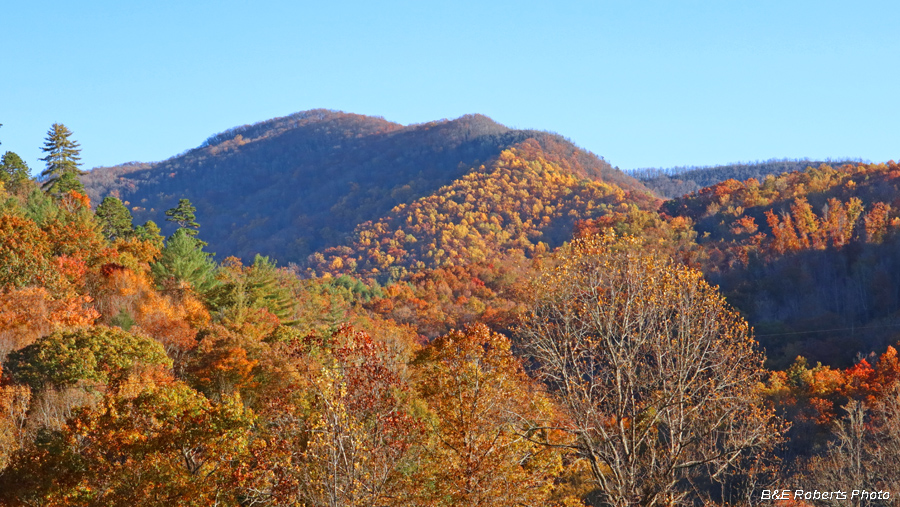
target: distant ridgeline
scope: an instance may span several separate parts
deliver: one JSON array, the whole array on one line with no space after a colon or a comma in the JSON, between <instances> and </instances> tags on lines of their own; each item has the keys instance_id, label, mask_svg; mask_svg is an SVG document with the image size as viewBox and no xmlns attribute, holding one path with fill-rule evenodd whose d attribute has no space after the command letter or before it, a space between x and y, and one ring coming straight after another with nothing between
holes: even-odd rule
<instances>
[{"instance_id":1,"label":"distant ridgeline","mask_svg":"<svg viewBox=\"0 0 900 507\"><path fill-rule=\"evenodd\" d=\"M459 241L479 236L476 258L490 256L495 248L516 248L527 253L543 243L552 247L569 238L575 219L602 215L609 207L628 201L655 207L655 199L644 185L561 136L543 131L510 129L480 115L406 126L378 118L327 110L312 110L232 129L210 137L201 146L161 162L128 164L94 169L82 179L93 203L113 194L127 202L138 224L152 218L167 234L173 230L162 214L185 197L196 206L201 236L220 259L231 254L248 260L256 253L273 256L283 265L289 262L322 268L324 262L342 272L354 264L372 274L395 268L446 265L469 251L451 247ZM515 192L507 195L480 194L475 203L460 201L465 210L454 208L454 195L470 185L486 185L490 192ZM404 231L397 219L412 220L409 211L425 212L416 231ZM479 231L465 230L477 217L492 225ZM577 194L580 200L561 207L567 196ZM379 230L389 227L391 238L381 236Z\"/></svg>"},{"instance_id":2,"label":"distant ridgeline","mask_svg":"<svg viewBox=\"0 0 900 507\"><path fill-rule=\"evenodd\" d=\"M900 165L892 162L877 164L847 163L842 166L823 164L815 168L742 181L730 179L662 204L659 217L691 223L702 253L697 261L706 275L754 327L773 367L785 367L799 355L828 364L852 365L853 358L847 351L862 352L885 349L900 337Z\"/></svg>"},{"instance_id":3,"label":"distant ridgeline","mask_svg":"<svg viewBox=\"0 0 900 507\"><path fill-rule=\"evenodd\" d=\"M847 159L820 161L814 161L807 159L770 159L763 162L752 162L703 167L689 166L662 169L658 168L643 168L628 172L661 197L669 199L676 198L729 179L744 181L750 178L763 179L768 175L776 176L787 172L802 171L809 167L816 168L825 164L840 166L846 163L864 161L856 159Z\"/></svg>"}]
</instances>

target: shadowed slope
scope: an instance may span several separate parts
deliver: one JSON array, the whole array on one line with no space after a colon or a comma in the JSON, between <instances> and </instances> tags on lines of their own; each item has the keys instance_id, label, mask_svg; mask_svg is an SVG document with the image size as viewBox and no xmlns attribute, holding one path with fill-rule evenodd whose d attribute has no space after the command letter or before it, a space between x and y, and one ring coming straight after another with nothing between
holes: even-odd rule
<instances>
[{"instance_id":1,"label":"shadowed slope","mask_svg":"<svg viewBox=\"0 0 900 507\"><path fill-rule=\"evenodd\" d=\"M131 206L137 223L151 219L163 224L163 212L185 197L195 204L202 236L218 254L249 258L257 252L275 257L282 262L303 262L309 254L343 243L359 224L380 219L396 206L422 198L496 158L505 149L533 138L549 159L557 161L576 177L605 181L628 190L646 191L639 182L610 166L605 160L582 150L560 136L538 131L509 129L481 115L468 115L455 120L403 126L382 119L326 110L315 110L232 129L209 138L201 147L156 164L134 164L96 169L83 178L94 203L107 194L118 195Z\"/></svg>"}]
</instances>

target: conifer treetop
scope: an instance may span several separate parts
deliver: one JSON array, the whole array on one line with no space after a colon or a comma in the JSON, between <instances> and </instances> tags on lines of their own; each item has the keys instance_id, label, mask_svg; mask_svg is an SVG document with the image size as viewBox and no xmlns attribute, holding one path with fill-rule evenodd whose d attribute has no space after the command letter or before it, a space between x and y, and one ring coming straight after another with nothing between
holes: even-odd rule
<instances>
[{"instance_id":1,"label":"conifer treetop","mask_svg":"<svg viewBox=\"0 0 900 507\"><path fill-rule=\"evenodd\" d=\"M52 187L57 180L68 174L79 176L85 173L79 169L80 164L80 144L71 138L72 132L64 124L54 123L48 132L42 149L47 155L39 160L46 162L46 168L42 171L41 176L44 180L44 189Z\"/></svg>"}]
</instances>

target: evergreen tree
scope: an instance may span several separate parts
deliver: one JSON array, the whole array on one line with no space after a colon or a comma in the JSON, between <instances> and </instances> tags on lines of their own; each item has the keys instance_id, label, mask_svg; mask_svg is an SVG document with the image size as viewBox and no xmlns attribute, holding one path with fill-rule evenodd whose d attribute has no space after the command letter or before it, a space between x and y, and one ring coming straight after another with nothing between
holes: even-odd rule
<instances>
[{"instance_id":1,"label":"evergreen tree","mask_svg":"<svg viewBox=\"0 0 900 507\"><path fill-rule=\"evenodd\" d=\"M167 239L159 260L151 266L152 272L158 282L174 281L180 284L188 283L197 292L203 294L214 288L218 283L215 277L216 263L211 259L212 254L204 251L199 241L191 236L187 229L180 229Z\"/></svg>"},{"instance_id":2,"label":"evergreen tree","mask_svg":"<svg viewBox=\"0 0 900 507\"><path fill-rule=\"evenodd\" d=\"M121 308L119 313L113 317L110 321L110 326L116 326L120 328L124 331L129 331L133 326L135 322L133 317L125 308Z\"/></svg>"},{"instance_id":3,"label":"evergreen tree","mask_svg":"<svg viewBox=\"0 0 900 507\"><path fill-rule=\"evenodd\" d=\"M105 235L111 240L118 238L125 238L129 237L134 233L133 229L132 216L128 209L124 206L121 200L112 196L106 196L96 210L96 215L103 227Z\"/></svg>"},{"instance_id":4,"label":"evergreen tree","mask_svg":"<svg viewBox=\"0 0 900 507\"><path fill-rule=\"evenodd\" d=\"M67 190L73 189L71 180L65 183L68 188L61 190L57 188L58 182L64 175L69 174L76 177L85 173L78 168L80 164L80 147L79 143L71 139L72 132L62 124L55 123L48 132L44 145L42 149L47 155L39 160L46 162L46 169L41 173L41 177L44 181L43 188L53 193L61 193Z\"/></svg>"},{"instance_id":5,"label":"evergreen tree","mask_svg":"<svg viewBox=\"0 0 900 507\"><path fill-rule=\"evenodd\" d=\"M254 262L248 274L248 287L255 305L265 307L283 322L287 322L293 312L294 306L290 290L279 282L279 274L274 261L270 261L268 257L257 254L254 258Z\"/></svg>"},{"instance_id":6,"label":"evergreen tree","mask_svg":"<svg viewBox=\"0 0 900 507\"><path fill-rule=\"evenodd\" d=\"M11 180L21 178L27 179L30 175L30 169L20 156L13 152L7 150L0 160L0 179Z\"/></svg>"},{"instance_id":7,"label":"evergreen tree","mask_svg":"<svg viewBox=\"0 0 900 507\"><path fill-rule=\"evenodd\" d=\"M57 216L60 211L55 201L43 192L36 186L28 195L25 201L24 209L27 216L36 222L39 226L43 226L50 220Z\"/></svg>"},{"instance_id":8,"label":"evergreen tree","mask_svg":"<svg viewBox=\"0 0 900 507\"><path fill-rule=\"evenodd\" d=\"M30 178L30 169L24 161L15 152L7 151L0 159L0 182L4 183L9 190L13 192L22 187Z\"/></svg>"},{"instance_id":9,"label":"evergreen tree","mask_svg":"<svg viewBox=\"0 0 900 507\"><path fill-rule=\"evenodd\" d=\"M71 172L68 172L61 175L60 177L53 180L49 184L45 182L44 186L48 193L57 196L64 194L70 191L75 191L81 194L86 194L86 190L76 174Z\"/></svg>"},{"instance_id":10,"label":"evergreen tree","mask_svg":"<svg viewBox=\"0 0 900 507\"><path fill-rule=\"evenodd\" d=\"M188 199L180 199L177 206L166 211L167 221L176 223L180 228L185 230L188 235L193 236L197 236L199 225L195 220L195 215L196 209Z\"/></svg>"},{"instance_id":11,"label":"evergreen tree","mask_svg":"<svg viewBox=\"0 0 900 507\"><path fill-rule=\"evenodd\" d=\"M0 181L10 192L14 193L20 190L30 179L30 169L20 156L13 152L7 150L0 160Z\"/></svg>"},{"instance_id":12,"label":"evergreen tree","mask_svg":"<svg viewBox=\"0 0 900 507\"><path fill-rule=\"evenodd\" d=\"M284 324L290 324L294 311L294 304L291 291L283 282L275 263L268 258L257 254L251 267L244 267L239 259L232 257L226 260L220 269L218 278L224 283L208 296L213 307L236 322L241 322L249 309L265 308Z\"/></svg>"}]
</instances>

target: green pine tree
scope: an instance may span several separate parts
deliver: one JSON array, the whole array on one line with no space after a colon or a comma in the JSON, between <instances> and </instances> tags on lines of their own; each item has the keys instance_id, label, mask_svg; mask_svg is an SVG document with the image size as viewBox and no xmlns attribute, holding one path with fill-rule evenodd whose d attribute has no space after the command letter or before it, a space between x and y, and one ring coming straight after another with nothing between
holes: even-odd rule
<instances>
[{"instance_id":1,"label":"green pine tree","mask_svg":"<svg viewBox=\"0 0 900 507\"><path fill-rule=\"evenodd\" d=\"M119 198L111 196L106 196L96 210L95 214L103 227L105 235L111 240L119 238L128 238L134 234L133 219L131 214Z\"/></svg>"},{"instance_id":2,"label":"green pine tree","mask_svg":"<svg viewBox=\"0 0 900 507\"><path fill-rule=\"evenodd\" d=\"M35 187L27 196L24 207L27 216L41 226L45 225L48 221L58 216L60 211L58 206L54 199Z\"/></svg>"},{"instance_id":3,"label":"green pine tree","mask_svg":"<svg viewBox=\"0 0 900 507\"><path fill-rule=\"evenodd\" d=\"M129 331L134 324L134 320L131 314L124 308L122 308L119 313L110 319L110 325L118 327L125 331Z\"/></svg>"},{"instance_id":4,"label":"green pine tree","mask_svg":"<svg viewBox=\"0 0 900 507\"><path fill-rule=\"evenodd\" d=\"M8 180L20 177L28 178L30 175L30 170L26 163L22 160L20 156L13 152L7 150L0 160L0 177Z\"/></svg>"},{"instance_id":5,"label":"green pine tree","mask_svg":"<svg viewBox=\"0 0 900 507\"><path fill-rule=\"evenodd\" d=\"M173 235L168 238L158 261L151 266L152 272L158 282L162 284L168 281L173 281L179 284L189 284L197 293L204 294L216 287L219 283L214 276L218 265L212 260L212 254L205 252L199 241L191 236L186 229L178 229Z\"/></svg>"},{"instance_id":6,"label":"green pine tree","mask_svg":"<svg viewBox=\"0 0 900 507\"><path fill-rule=\"evenodd\" d=\"M167 221L176 223L180 228L185 230L190 236L197 236L199 225L195 220L195 215L196 209L188 199L180 199L177 206L166 211Z\"/></svg>"},{"instance_id":7,"label":"green pine tree","mask_svg":"<svg viewBox=\"0 0 900 507\"><path fill-rule=\"evenodd\" d=\"M0 160L0 180L11 192L15 192L30 180L30 169L20 156L13 152L7 150Z\"/></svg>"},{"instance_id":8,"label":"green pine tree","mask_svg":"<svg viewBox=\"0 0 900 507\"><path fill-rule=\"evenodd\" d=\"M287 323L293 314L294 306L292 295L290 290L279 282L279 274L275 262L264 256L257 254L248 275L248 285L254 306L264 307L279 318L283 323Z\"/></svg>"},{"instance_id":9,"label":"green pine tree","mask_svg":"<svg viewBox=\"0 0 900 507\"><path fill-rule=\"evenodd\" d=\"M251 267L245 267L239 263L227 263L219 270L219 278L223 283L216 290L209 294L209 300L214 309L238 323L242 322L249 309L265 308L279 319L282 324L291 324L295 306L290 288L284 283L284 278L279 272L274 261L270 261L268 257L257 254Z\"/></svg>"},{"instance_id":10,"label":"green pine tree","mask_svg":"<svg viewBox=\"0 0 900 507\"><path fill-rule=\"evenodd\" d=\"M46 162L46 169L40 174L43 181L43 188L51 193L59 194L72 188L71 178L64 184L68 187L64 190L59 190L59 180L66 175L72 175L77 182L77 177L85 173L78 168L80 164L80 147L79 143L71 139L72 132L62 124L55 123L48 132L44 145L42 149L47 155L39 160Z\"/></svg>"}]
</instances>

